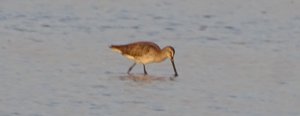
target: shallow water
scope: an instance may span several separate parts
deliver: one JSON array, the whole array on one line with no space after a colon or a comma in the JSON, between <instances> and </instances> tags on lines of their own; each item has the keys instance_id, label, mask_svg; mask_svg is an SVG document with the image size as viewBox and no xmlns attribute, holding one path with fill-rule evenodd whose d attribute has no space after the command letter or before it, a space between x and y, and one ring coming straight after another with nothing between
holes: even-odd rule
<instances>
[{"instance_id":1,"label":"shallow water","mask_svg":"<svg viewBox=\"0 0 300 116\"><path fill-rule=\"evenodd\" d=\"M142 115L193 116L205 115L240 116L296 116L300 115L299 85L300 81L300 56L299 52L300 46L300 26L300 18L295 11L299 11L300 5L297 1L276 0L271 3L267 0L241 1L230 0L225 2L189 0L185 1L160 1L156 0L142 1L130 0L133 2L104 0L85 2L78 0L71 3L66 0L54 2L47 0L42 1L34 0L15 1L11 0L0 4L0 116L101 116L122 115L138 116ZM144 76L141 64L132 69L132 75L125 74L132 62L118 54L113 52L107 47L111 44L121 44L144 40L157 42L162 47L170 44L176 49L175 62L179 77L170 80L174 73L172 67L171 62L167 60L159 64L148 64L147 69L149 75Z\"/></svg>"}]
</instances>

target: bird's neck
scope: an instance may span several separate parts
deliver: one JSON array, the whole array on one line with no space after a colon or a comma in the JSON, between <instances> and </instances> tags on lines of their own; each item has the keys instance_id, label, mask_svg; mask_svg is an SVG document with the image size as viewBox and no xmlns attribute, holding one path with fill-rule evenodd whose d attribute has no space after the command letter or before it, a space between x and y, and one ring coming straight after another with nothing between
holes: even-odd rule
<instances>
[{"instance_id":1,"label":"bird's neck","mask_svg":"<svg viewBox=\"0 0 300 116\"><path fill-rule=\"evenodd\" d=\"M157 62L161 62L168 58L167 54L164 52L167 52L163 50L157 55L159 56L155 57L155 61Z\"/></svg>"}]
</instances>

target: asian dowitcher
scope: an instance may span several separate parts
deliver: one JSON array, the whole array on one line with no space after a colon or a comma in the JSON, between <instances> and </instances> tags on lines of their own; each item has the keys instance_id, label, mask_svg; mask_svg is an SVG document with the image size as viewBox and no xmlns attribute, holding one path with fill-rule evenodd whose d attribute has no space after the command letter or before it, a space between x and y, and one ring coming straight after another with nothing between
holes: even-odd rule
<instances>
[{"instance_id":1,"label":"asian dowitcher","mask_svg":"<svg viewBox=\"0 0 300 116\"><path fill-rule=\"evenodd\" d=\"M111 45L110 47L112 50L122 54L124 56L129 59L134 61L134 64L131 66L130 67L127 72L129 74L132 69L137 63L139 64L143 64L144 72L145 75L147 75L147 71L146 70L145 65L151 63L158 63L163 61L168 58L170 59L172 64L173 68L175 74L174 75L176 78L178 76L174 62L174 58L175 52L174 48L171 46L167 46L162 49L156 44L152 42L142 41L140 42L136 42L123 45Z\"/></svg>"}]
</instances>

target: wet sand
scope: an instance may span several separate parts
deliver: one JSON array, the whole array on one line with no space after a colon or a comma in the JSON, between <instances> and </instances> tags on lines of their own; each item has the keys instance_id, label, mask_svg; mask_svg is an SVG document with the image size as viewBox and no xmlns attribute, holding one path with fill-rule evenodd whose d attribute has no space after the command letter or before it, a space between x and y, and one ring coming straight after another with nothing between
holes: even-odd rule
<instances>
[{"instance_id":1,"label":"wet sand","mask_svg":"<svg viewBox=\"0 0 300 116\"><path fill-rule=\"evenodd\" d=\"M254 0L250 1L228 0L224 1L214 0L207 1L193 0L180 1L158 0L148 0L144 1L136 0L121 1L105 0L75 0L71 1L67 0L56 1L46 0L25 0L21 1L9 0L3 0L0 5L0 116L142 116L153 116L157 115L170 116L198 116L202 115L211 116L299 116L300 99L300 56L299 52L300 46L300 17L298 11L300 11L300 2L293 0ZM170 61L147 65L148 76L143 76L142 65L137 65L132 71L133 75L127 75L126 72L132 62L118 54L113 52L107 47L111 44L121 44L144 40L156 42L162 47L168 45L174 46L176 51L175 62L179 77L174 80L169 79L174 73Z\"/></svg>"}]
</instances>

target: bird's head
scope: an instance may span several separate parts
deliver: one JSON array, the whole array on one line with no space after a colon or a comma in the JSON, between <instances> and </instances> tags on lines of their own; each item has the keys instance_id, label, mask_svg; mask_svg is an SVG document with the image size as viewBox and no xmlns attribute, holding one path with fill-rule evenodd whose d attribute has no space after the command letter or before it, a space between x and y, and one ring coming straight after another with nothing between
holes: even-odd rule
<instances>
[{"instance_id":1,"label":"bird's head","mask_svg":"<svg viewBox=\"0 0 300 116\"><path fill-rule=\"evenodd\" d=\"M167 46L163 48L163 50L168 58L172 60L173 60L175 53L175 51L173 47L171 46Z\"/></svg>"}]
</instances>

